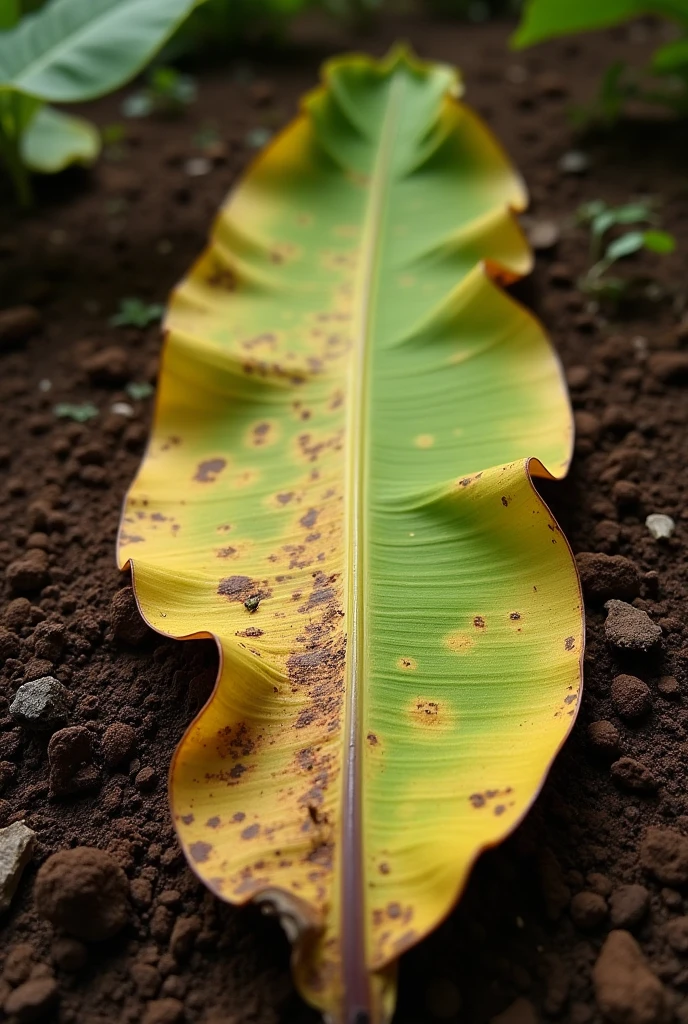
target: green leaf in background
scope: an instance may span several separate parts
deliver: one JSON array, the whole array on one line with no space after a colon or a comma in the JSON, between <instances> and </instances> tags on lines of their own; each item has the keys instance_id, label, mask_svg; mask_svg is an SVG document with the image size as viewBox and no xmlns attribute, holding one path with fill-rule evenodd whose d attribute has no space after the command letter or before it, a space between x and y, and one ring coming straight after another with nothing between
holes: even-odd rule
<instances>
[{"instance_id":1,"label":"green leaf in background","mask_svg":"<svg viewBox=\"0 0 688 1024\"><path fill-rule=\"evenodd\" d=\"M54 413L56 417L70 419L79 423L83 423L99 415L99 411L96 406L91 403L87 402L82 404L64 403L59 403L54 406Z\"/></svg>"},{"instance_id":2,"label":"green leaf in background","mask_svg":"<svg viewBox=\"0 0 688 1024\"><path fill-rule=\"evenodd\" d=\"M645 232L635 231L621 236L613 240L607 248L605 255L605 262L608 264L613 261L633 254L641 250L645 245Z\"/></svg>"},{"instance_id":3,"label":"green leaf in background","mask_svg":"<svg viewBox=\"0 0 688 1024\"><path fill-rule=\"evenodd\" d=\"M30 170L42 173L56 173L75 163L90 164L95 161L100 151L101 143L99 132L90 122L81 118L68 115L47 105L40 108L32 119L22 137L20 150L23 161Z\"/></svg>"},{"instance_id":4,"label":"green leaf in background","mask_svg":"<svg viewBox=\"0 0 688 1024\"><path fill-rule=\"evenodd\" d=\"M647 230L643 234L644 247L652 252L660 254L670 254L676 249L676 241L673 235L667 232L659 230Z\"/></svg>"},{"instance_id":5,"label":"green leaf in background","mask_svg":"<svg viewBox=\"0 0 688 1024\"><path fill-rule=\"evenodd\" d=\"M18 21L20 17L20 10L18 0L3 0L0 4L0 31L4 31L13 27Z\"/></svg>"},{"instance_id":6,"label":"green leaf in background","mask_svg":"<svg viewBox=\"0 0 688 1024\"><path fill-rule=\"evenodd\" d=\"M654 53L652 59L652 69L656 72L663 73L679 71L688 65L688 38L683 38L672 42L661 48Z\"/></svg>"},{"instance_id":7,"label":"green leaf in background","mask_svg":"<svg viewBox=\"0 0 688 1024\"><path fill-rule=\"evenodd\" d=\"M544 40L558 36L608 27L645 14L657 14L688 23L688 0L599 0L527 0L521 22L511 41L512 47L518 49L527 47Z\"/></svg>"},{"instance_id":8,"label":"green leaf in background","mask_svg":"<svg viewBox=\"0 0 688 1024\"><path fill-rule=\"evenodd\" d=\"M46 6L0 37L0 88L18 90L41 99L57 102L75 102L90 99L114 90L138 72L197 4L199 0L52 0Z\"/></svg>"},{"instance_id":9,"label":"green leaf in background","mask_svg":"<svg viewBox=\"0 0 688 1024\"><path fill-rule=\"evenodd\" d=\"M165 308L159 304L149 304L134 296L133 298L123 298L120 302L119 311L111 317L109 322L111 326L125 327L129 326L144 328L161 319Z\"/></svg>"}]
</instances>

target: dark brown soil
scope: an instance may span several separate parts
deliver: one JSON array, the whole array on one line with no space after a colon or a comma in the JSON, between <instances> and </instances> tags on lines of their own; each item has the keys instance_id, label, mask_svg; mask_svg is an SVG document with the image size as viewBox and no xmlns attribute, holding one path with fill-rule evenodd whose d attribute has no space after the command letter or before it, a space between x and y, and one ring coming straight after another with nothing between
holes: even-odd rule
<instances>
[{"instance_id":1,"label":"dark brown soil","mask_svg":"<svg viewBox=\"0 0 688 1024\"><path fill-rule=\"evenodd\" d=\"M137 634L124 592L111 613L112 596L127 584L113 565L119 506L141 454L150 418L150 399L131 400L121 384L155 379L159 332L107 326L125 295L161 302L202 248L214 211L252 153L245 141L249 128L279 126L293 113L298 95L314 83L320 58L350 41L334 38L318 47L314 25L302 27L300 49L250 61L260 87L246 82L246 61L200 76L200 98L183 120L126 122L127 140L92 173L71 173L40 185L38 210L20 220L6 201L0 212L0 307L27 304L39 310L43 328L25 341L0 346L0 631L0 712L0 826L23 818L37 833L36 851L0 929L0 1003L16 1013L72 1024L208 1022L304 1024L317 1018L294 994L288 968L288 946L277 925L254 911L221 906L188 872L169 823L164 782L173 749L212 683L216 656L211 642L179 643ZM491 123L524 174L533 195L531 218L557 222L562 237L555 251L538 255L536 273L519 291L547 322L570 377L580 431L569 481L545 491L575 550L627 556L638 567L641 594L633 602L663 628L662 646L646 657L614 657L604 639L602 603L589 601L584 703L575 730L527 821L507 844L483 857L455 914L401 964L398 1024L443 1021L483 1024L510 1007L501 1024L553 1019L579 1024L603 1020L593 992L593 965L603 1007L611 975L624 986L623 966L635 953L622 936L597 957L612 924L633 930L652 972L634 968L631 1009L613 1019L644 1024L663 1018L688 1023L688 933L685 920L688 867L680 836L688 836L688 621L687 391L688 329L681 330L688 231L685 128L640 120L583 142L575 140L565 111L589 95L612 57L643 60L658 30L640 26L514 55L505 50L506 26L463 27L419 21L389 22L364 45L379 53L398 35L411 40L422 54L461 65L471 102ZM587 264L587 239L572 217L583 200L623 201L646 192L659 196L661 218L679 239L677 255L637 263L670 293L666 300L611 316L591 308L574 283ZM133 884L134 915L113 938L85 944L62 938L34 910L35 872L53 851L85 844L109 851ZM21 682L52 673L70 692L69 735L61 741L59 765L48 765L48 738L16 724L8 708ZM195 139L209 121L221 132L210 174L191 178L184 163L202 154ZM94 402L101 414L82 426L53 416L55 402ZM670 541L653 541L643 522L648 512L669 513L678 524ZM558 169L558 158L576 145L592 158L588 174L568 177ZM119 120L118 98L108 98L89 111L101 125ZM134 407L130 419L109 411L122 400ZM676 829L672 847L664 833L646 833L651 826ZM617 680L618 675L641 678L650 690Z\"/></svg>"}]
</instances>

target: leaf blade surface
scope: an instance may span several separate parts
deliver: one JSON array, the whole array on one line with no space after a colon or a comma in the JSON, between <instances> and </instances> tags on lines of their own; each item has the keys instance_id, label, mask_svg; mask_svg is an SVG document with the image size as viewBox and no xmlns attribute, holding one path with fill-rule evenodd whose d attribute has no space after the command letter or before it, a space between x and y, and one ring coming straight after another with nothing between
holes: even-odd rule
<instances>
[{"instance_id":1,"label":"leaf blade surface","mask_svg":"<svg viewBox=\"0 0 688 1024\"><path fill-rule=\"evenodd\" d=\"M325 85L306 98L302 114L254 164L217 219L211 245L172 299L154 437L126 506L120 536L120 565L131 559L140 607L153 627L174 636L214 635L223 662L215 693L179 745L171 776L172 813L190 863L212 890L229 901L272 900L300 934L294 965L300 988L311 1002L349 1024L362 1009L378 1022L392 1013L394 962L448 913L479 850L503 837L525 813L572 722L579 688L582 633L578 581L567 544L531 484L530 474L563 476L571 456L571 417L558 365L540 325L491 280L512 280L530 269L531 254L509 210L524 206L524 188L485 127L455 97L459 87L451 70L394 54L381 64L356 55L329 64Z\"/></svg>"}]
</instances>

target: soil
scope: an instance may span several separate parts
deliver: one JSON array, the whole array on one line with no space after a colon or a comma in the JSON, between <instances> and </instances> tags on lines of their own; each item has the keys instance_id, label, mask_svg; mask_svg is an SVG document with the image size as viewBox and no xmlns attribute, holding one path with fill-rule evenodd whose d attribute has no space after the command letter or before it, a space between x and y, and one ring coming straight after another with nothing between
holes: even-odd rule
<instances>
[{"instance_id":1,"label":"soil","mask_svg":"<svg viewBox=\"0 0 688 1024\"><path fill-rule=\"evenodd\" d=\"M37 834L33 857L0 928L0 1000L16 1019L103 1024L107 1022L305 1024L318 1018L293 992L286 941L275 921L218 903L189 873L170 827L164 782L174 747L212 682L217 658L211 642L177 643L140 631L131 617L127 581L114 567L114 543L122 497L143 453L152 399L131 399L122 383L155 380L159 330L109 327L108 320L126 295L160 303L199 253L217 206L250 157L249 130L278 127L292 115L299 95L313 85L321 58L352 43L334 30L304 21L290 51L249 55L199 75L199 98L184 118L125 122L125 135L93 172L71 172L39 184L37 210L19 218L5 199L0 210L0 286L3 308L25 304L38 311L0 333L0 631L0 818L0 826L23 819ZM380 53L398 36L411 41L422 54L460 64L471 102L489 121L523 173L532 193L531 219L559 225L560 241L538 255L535 273L517 292L545 319L568 373L579 429L574 465L567 482L542 488L576 551L625 556L636 565L620 572L588 570L586 688L578 722L529 817L509 842L482 857L456 912L401 963L398 1023L444 1022L510 1024L547 1020L591 1024L607 1019L635 1024L688 1020L687 908L688 598L687 392L688 329L682 328L688 225L685 128L641 117L582 141L574 135L566 110L590 97L610 60L643 61L662 29L647 23L510 55L507 24L465 25L390 17L359 45ZM679 239L676 255L632 261L665 291L664 299L613 313L595 308L575 286L588 261L588 239L572 216L580 202L601 198L615 204L648 192L659 197L660 219ZM97 847L111 855L88 869L93 892L121 892L122 870L131 884L134 911L113 937L84 942L63 937L35 908L36 873L52 852L81 845ZM8 711L20 683L53 673L69 692L68 733L48 748L48 734L18 724ZM649 654L615 653L604 638L606 598L630 597L664 632ZM651 512L669 513L678 525L670 540L654 541L643 521ZM81 424L53 415L56 402L97 405L99 416ZM58 925L66 911L58 872L41 898ZM590 156L587 174L564 174L557 161L574 147ZM120 121L118 96L87 108L99 125ZM198 135L213 124L221 139L204 153ZM210 158L209 174L191 176L188 159ZM132 406L129 417L110 410L121 401Z\"/></svg>"}]
</instances>

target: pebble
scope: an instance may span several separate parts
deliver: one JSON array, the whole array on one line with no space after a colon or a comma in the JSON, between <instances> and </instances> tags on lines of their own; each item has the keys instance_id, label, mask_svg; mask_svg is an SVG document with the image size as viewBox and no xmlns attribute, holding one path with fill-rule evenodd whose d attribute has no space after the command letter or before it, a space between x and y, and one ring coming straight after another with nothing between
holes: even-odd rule
<instances>
[{"instance_id":1,"label":"pebble","mask_svg":"<svg viewBox=\"0 0 688 1024\"><path fill-rule=\"evenodd\" d=\"M69 711L69 694L65 687L53 676L45 676L20 685L9 710L13 718L22 724L38 730L53 730L66 722Z\"/></svg>"},{"instance_id":2,"label":"pebble","mask_svg":"<svg viewBox=\"0 0 688 1024\"><path fill-rule=\"evenodd\" d=\"M125 587L116 593L112 600L110 608L110 621L116 639L123 641L132 646L139 646L152 633L140 614L132 587Z\"/></svg>"},{"instance_id":3,"label":"pebble","mask_svg":"<svg viewBox=\"0 0 688 1024\"><path fill-rule=\"evenodd\" d=\"M8 909L19 884L23 871L31 859L34 847L35 833L22 822L15 822L0 830L0 915Z\"/></svg>"},{"instance_id":4,"label":"pebble","mask_svg":"<svg viewBox=\"0 0 688 1024\"><path fill-rule=\"evenodd\" d=\"M71 726L55 732L51 738L48 747L50 795L56 797L91 791L99 787L100 781L100 774L93 764L91 732L85 726Z\"/></svg>"},{"instance_id":5,"label":"pebble","mask_svg":"<svg viewBox=\"0 0 688 1024\"><path fill-rule=\"evenodd\" d=\"M620 736L617 728L610 721L602 720L590 724L587 732L589 744L595 753L609 760L617 759L620 749Z\"/></svg>"},{"instance_id":6,"label":"pebble","mask_svg":"<svg viewBox=\"0 0 688 1024\"><path fill-rule=\"evenodd\" d=\"M5 1000L3 1008L8 1017L12 1017L21 1024L29 1024L40 1019L48 1014L58 1001L59 993L57 982L51 977L39 977L28 981L15 988Z\"/></svg>"},{"instance_id":7,"label":"pebble","mask_svg":"<svg viewBox=\"0 0 688 1024\"><path fill-rule=\"evenodd\" d=\"M119 722L114 722L105 731L102 738L102 750L105 763L108 768L115 769L128 763L134 756L137 740L135 730L129 725Z\"/></svg>"},{"instance_id":8,"label":"pebble","mask_svg":"<svg viewBox=\"0 0 688 1024\"><path fill-rule=\"evenodd\" d=\"M611 922L615 928L631 929L642 923L648 912L650 904L650 894L645 886L638 884L628 884L619 887L613 891L609 899Z\"/></svg>"},{"instance_id":9,"label":"pebble","mask_svg":"<svg viewBox=\"0 0 688 1024\"><path fill-rule=\"evenodd\" d=\"M662 539L668 539L673 533L676 526L675 522L669 515L654 513L647 516L645 520L645 524L653 538L657 540Z\"/></svg>"},{"instance_id":10,"label":"pebble","mask_svg":"<svg viewBox=\"0 0 688 1024\"><path fill-rule=\"evenodd\" d=\"M570 913L574 924L582 930L592 930L600 926L607 917L608 910L606 900L596 892L584 891L578 893L572 897L570 905Z\"/></svg>"},{"instance_id":11,"label":"pebble","mask_svg":"<svg viewBox=\"0 0 688 1024\"><path fill-rule=\"evenodd\" d=\"M207 175L212 169L212 162L204 156L189 158L184 164L184 172L191 177L198 177Z\"/></svg>"},{"instance_id":12,"label":"pebble","mask_svg":"<svg viewBox=\"0 0 688 1024\"><path fill-rule=\"evenodd\" d=\"M577 175L584 174L590 167L590 158L584 152L577 150L572 150L563 154L558 161L558 168L564 174Z\"/></svg>"},{"instance_id":13,"label":"pebble","mask_svg":"<svg viewBox=\"0 0 688 1024\"><path fill-rule=\"evenodd\" d=\"M612 598L631 600L640 594L640 575L635 563L621 555L609 555L602 553L583 552L576 555L575 558L585 597L593 601L601 603Z\"/></svg>"},{"instance_id":14,"label":"pebble","mask_svg":"<svg viewBox=\"0 0 688 1024\"><path fill-rule=\"evenodd\" d=\"M604 606L608 613L605 623L605 636L607 641L612 647L625 651L631 651L646 653L652 650L660 641L662 633L661 627L654 623L646 612L636 608L626 602L618 600L608 600Z\"/></svg>"},{"instance_id":15,"label":"pebble","mask_svg":"<svg viewBox=\"0 0 688 1024\"><path fill-rule=\"evenodd\" d=\"M87 941L100 941L114 936L128 923L130 911L129 898L129 885L126 875L115 859L108 852L88 847L77 847L52 854L38 871L34 888L34 897L38 914L71 935Z\"/></svg>"},{"instance_id":16,"label":"pebble","mask_svg":"<svg viewBox=\"0 0 688 1024\"><path fill-rule=\"evenodd\" d=\"M660 980L652 973L638 944L629 932L622 930L613 930L607 938L592 971L596 1003L604 1016L614 1024L657 1024L664 1019L667 1007L664 988Z\"/></svg>"},{"instance_id":17,"label":"pebble","mask_svg":"<svg viewBox=\"0 0 688 1024\"><path fill-rule=\"evenodd\" d=\"M41 330L43 323L41 315L37 309L31 306L26 305L13 307L0 311L0 351L22 342Z\"/></svg>"},{"instance_id":18,"label":"pebble","mask_svg":"<svg viewBox=\"0 0 688 1024\"><path fill-rule=\"evenodd\" d=\"M633 722L643 718L651 711L652 706L651 693L647 684L640 679L631 675L621 674L613 679L611 687L611 698L616 712L624 721Z\"/></svg>"},{"instance_id":19,"label":"pebble","mask_svg":"<svg viewBox=\"0 0 688 1024\"><path fill-rule=\"evenodd\" d=\"M688 882L688 839L673 829L651 826L647 831L640 847L640 861L643 868L655 876L658 881L667 886L682 886Z\"/></svg>"},{"instance_id":20,"label":"pebble","mask_svg":"<svg viewBox=\"0 0 688 1024\"><path fill-rule=\"evenodd\" d=\"M559 241L560 237L560 229L556 222L550 220L530 221L526 228L526 233L531 246L536 251L545 251L553 249Z\"/></svg>"},{"instance_id":21,"label":"pebble","mask_svg":"<svg viewBox=\"0 0 688 1024\"><path fill-rule=\"evenodd\" d=\"M619 787L627 791L645 794L653 793L658 789L659 783L650 768L641 762L628 756L624 756L612 764L610 769L612 777Z\"/></svg>"}]
</instances>

